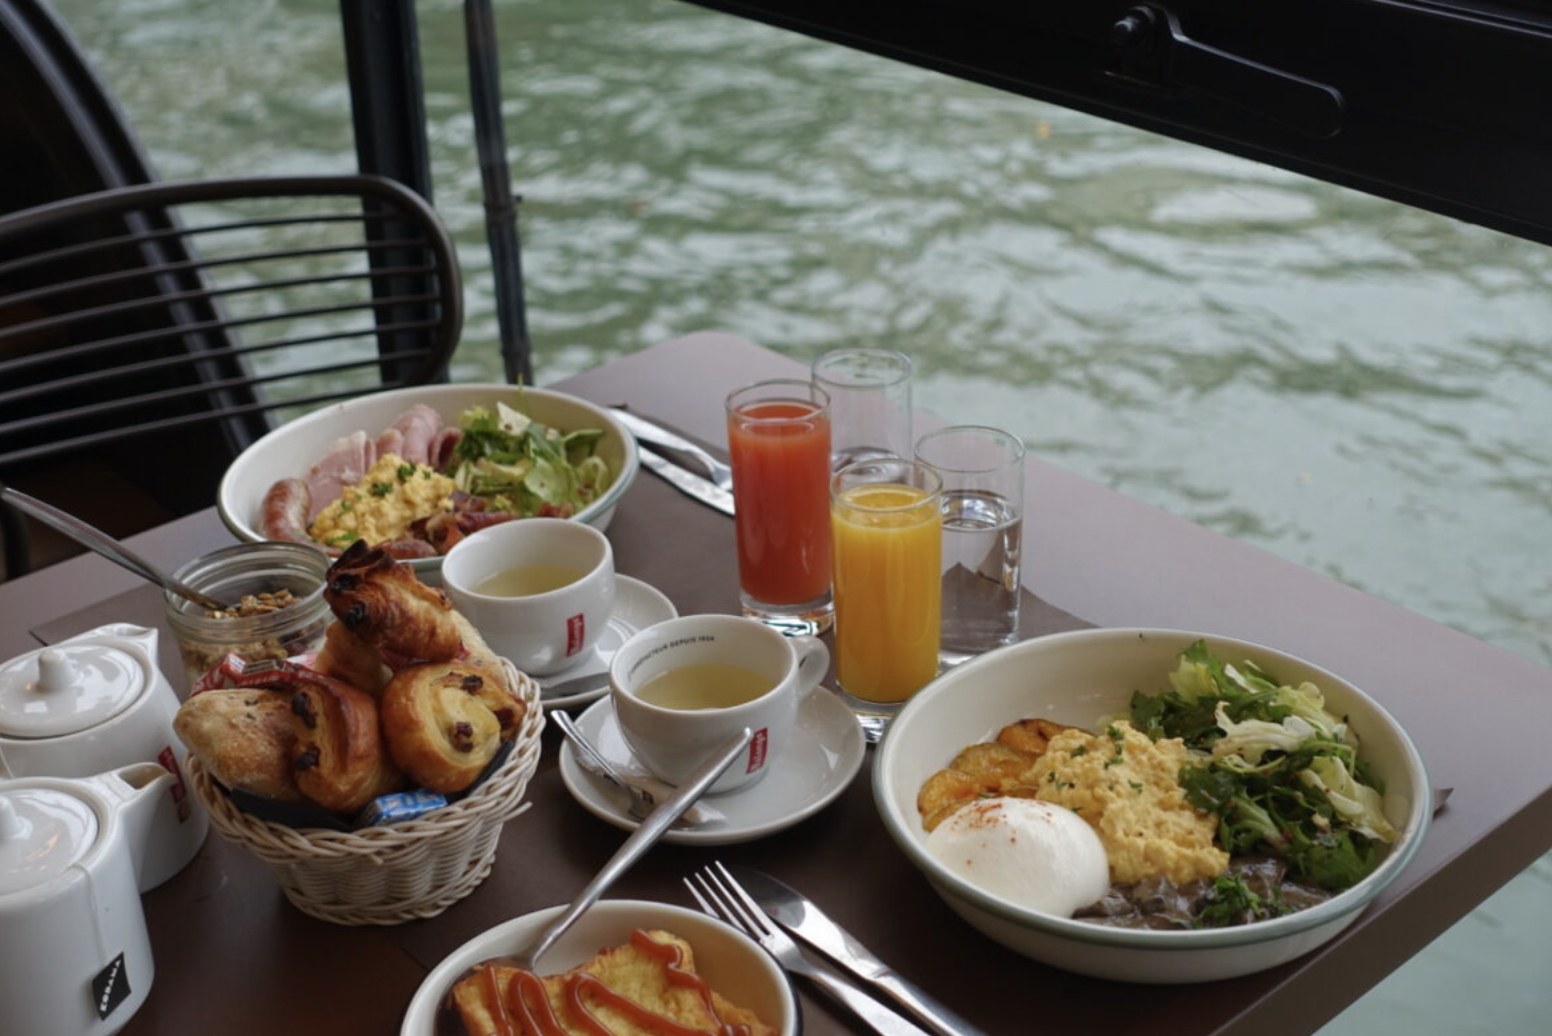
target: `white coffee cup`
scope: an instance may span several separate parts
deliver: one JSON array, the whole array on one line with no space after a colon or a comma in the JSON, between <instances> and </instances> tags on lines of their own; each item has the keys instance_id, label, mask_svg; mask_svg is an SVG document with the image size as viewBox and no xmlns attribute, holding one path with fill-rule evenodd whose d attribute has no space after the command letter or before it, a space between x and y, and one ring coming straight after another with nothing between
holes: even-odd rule
<instances>
[{"instance_id":1,"label":"white coffee cup","mask_svg":"<svg viewBox=\"0 0 1552 1036\"><path fill-rule=\"evenodd\" d=\"M529 675L542 676L568 669L590 658L615 606L616 584L612 548L605 534L587 524L563 519L538 517L513 520L490 526L461 540L444 557L441 571L443 584L454 604L479 631L492 649Z\"/></svg>"},{"instance_id":2,"label":"white coffee cup","mask_svg":"<svg viewBox=\"0 0 1552 1036\"><path fill-rule=\"evenodd\" d=\"M613 656L610 667L611 700L623 737L640 762L658 778L678 784L722 742L747 726L753 734L748 750L711 786L710 793L733 791L765 775L790 740L800 704L828 671L830 654L822 640L809 636L787 636L751 618L701 613L656 623L633 635ZM709 688L718 691L747 681L755 696L735 704L697 707L685 697L697 697ZM686 679L695 675L693 691L680 686L672 692L683 708L655 699L667 681Z\"/></svg>"}]
</instances>

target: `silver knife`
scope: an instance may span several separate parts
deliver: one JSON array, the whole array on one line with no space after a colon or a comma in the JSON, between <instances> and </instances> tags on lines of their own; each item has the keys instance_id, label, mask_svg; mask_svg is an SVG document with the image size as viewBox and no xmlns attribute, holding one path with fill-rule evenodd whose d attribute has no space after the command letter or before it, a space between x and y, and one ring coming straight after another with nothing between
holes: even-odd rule
<instances>
[{"instance_id":1,"label":"silver knife","mask_svg":"<svg viewBox=\"0 0 1552 1036\"><path fill-rule=\"evenodd\" d=\"M713 456L699 445L646 418L619 406L610 407L612 413L640 440L682 452L694 458L705 467L712 481L721 488L732 492L732 470L729 465Z\"/></svg>"},{"instance_id":2,"label":"silver knife","mask_svg":"<svg viewBox=\"0 0 1552 1036\"><path fill-rule=\"evenodd\" d=\"M638 444L638 451L642 464L691 497L729 515L735 514L734 498L732 493L716 485L704 477L695 474L677 465L643 445Z\"/></svg>"},{"instance_id":3,"label":"silver knife","mask_svg":"<svg viewBox=\"0 0 1552 1036\"><path fill-rule=\"evenodd\" d=\"M770 875L741 865L727 864L727 868L732 875L774 920L827 955L853 974L894 999L940 1036L975 1036L982 1031L965 1021L908 980L900 976L824 913L809 899Z\"/></svg>"}]
</instances>

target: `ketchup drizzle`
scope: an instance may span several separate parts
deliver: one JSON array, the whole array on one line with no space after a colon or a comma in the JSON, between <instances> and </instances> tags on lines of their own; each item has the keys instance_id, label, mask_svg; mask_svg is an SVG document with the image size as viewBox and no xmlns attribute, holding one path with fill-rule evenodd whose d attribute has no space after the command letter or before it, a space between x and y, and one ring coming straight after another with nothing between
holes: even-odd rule
<instances>
[{"instance_id":1,"label":"ketchup drizzle","mask_svg":"<svg viewBox=\"0 0 1552 1036\"><path fill-rule=\"evenodd\" d=\"M683 953L677 945L659 942L640 929L631 933L631 944L663 965L668 985L692 989L717 1023L714 1029L706 1030L684 1026L672 1018L650 1010L623 995L592 974L577 969L564 975L563 996L579 1026L593 1036L615 1036L588 1005L588 1000L599 1006L607 1005L658 1036L751 1036L750 1026L722 1021L706 980L682 967ZM494 1031L480 1036L570 1036L554 1014L540 978L527 970L517 970L502 997L496 961L491 961L481 967L486 1002L491 1004L495 1023Z\"/></svg>"}]
</instances>

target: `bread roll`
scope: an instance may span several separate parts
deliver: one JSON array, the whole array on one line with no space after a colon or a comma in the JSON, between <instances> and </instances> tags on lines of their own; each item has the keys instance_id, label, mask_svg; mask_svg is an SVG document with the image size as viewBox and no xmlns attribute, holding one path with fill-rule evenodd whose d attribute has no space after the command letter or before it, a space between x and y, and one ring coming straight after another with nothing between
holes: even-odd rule
<instances>
[{"instance_id":1,"label":"bread roll","mask_svg":"<svg viewBox=\"0 0 1552 1036\"><path fill-rule=\"evenodd\" d=\"M292 724L289 693L260 688L210 690L191 696L180 707L173 721L176 734L222 786L297 804L304 801L290 766L295 739Z\"/></svg>"}]
</instances>

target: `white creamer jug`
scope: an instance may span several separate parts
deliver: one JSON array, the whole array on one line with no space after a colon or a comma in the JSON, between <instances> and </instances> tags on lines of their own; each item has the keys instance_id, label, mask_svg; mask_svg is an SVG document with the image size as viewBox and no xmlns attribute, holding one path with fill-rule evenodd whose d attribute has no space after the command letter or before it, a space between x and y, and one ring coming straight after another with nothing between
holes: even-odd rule
<instances>
[{"instance_id":1,"label":"white creamer jug","mask_svg":"<svg viewBox=\"0 0 1552 1036\"><path fill-rule=\"evenodd\" d=\"M158 764L141 762L83 780L42 777L0 780L0 961L0 999L6 1031L22 1034L72 1033L81 1036L108 1036L121 1030L149 994L155 970L139 894L136 862L146 854L136 849L151 839L157 807L175 779Z\"/></svg>"},{"instance_id":2,"label":"white creamer jug","mask_svg":"<svg viewBox=\"0 0 1552 1036\"><path fill-rule=\"evenodd\" d=\"M209 817L191 793L184 775L186 750L172 729L179 698L156 664L158 631L123 623L106 625L0 664L0 777L88 777L135 762L157 762L173 776L157 806L151 837L136 849L142 892L151 889L176 874L197 854L208 832Z\"/></svg>"}]
</instances>

